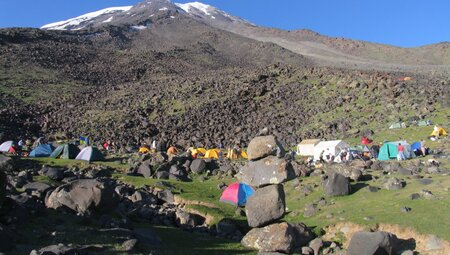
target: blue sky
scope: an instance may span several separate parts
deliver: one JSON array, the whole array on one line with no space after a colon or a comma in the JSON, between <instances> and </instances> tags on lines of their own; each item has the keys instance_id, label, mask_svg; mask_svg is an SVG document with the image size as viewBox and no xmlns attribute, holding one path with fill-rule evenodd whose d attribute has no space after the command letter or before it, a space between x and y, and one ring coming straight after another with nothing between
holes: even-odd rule
<instances>
[{"instance_id":1,"label":"blue sky","mask_svg":"<svg viewBox=\"0 0 450 255\"><path fill-rule=\"evenodd\" d=\"M405 47L411 47L446 41L450 41L450 0L444 0L350 0L219 0L200 0L201 2L215 6L233 15L238 16L258 25L279 28L288 30L303 29L310 29L328 36L350 38ZM0 2L0 27L39 27L45 24L70 18L107 7L132 5L140 1L138 0L5 0ZM191 1L179 0L174 2L186 3Z\"/></svg>"}]
</instances>

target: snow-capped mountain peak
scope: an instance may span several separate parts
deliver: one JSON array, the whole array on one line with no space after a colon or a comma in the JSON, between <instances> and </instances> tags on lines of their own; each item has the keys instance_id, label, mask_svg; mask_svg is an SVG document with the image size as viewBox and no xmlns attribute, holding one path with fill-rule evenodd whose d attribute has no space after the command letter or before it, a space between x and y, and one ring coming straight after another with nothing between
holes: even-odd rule
<instances>
[{"instance_id":1,"label":"snow-capped mountain peak","mask_svg":"<svg viewBox=\"0 0 450 255\"><path fill-rule=\"evenodd\" d=\"M55 30L65 30L70 29L73 27L79 26L81 23L97 18L101 16L114 14L120 12L125 12L131 9L134 6L123 6L121 7L112 7L89 13L73 18L63 21L48 24L41 27L42 29ZM111 16L107 17L105 17L105 18L102 22L106 23L112 20Z\"/></svg>"},{"instance_id":2,"label":"snow-capped mountain peak","mask_svg":"<svg viewBox=\"0 0 450 255\"><path fill-rule=\"evenodd\" d=\"M85 14L74 18L45 25L40 29L53 30L78 30L87 28L111 25L126 24L130 26L139 26L151 24L153 22L148 20L160 17L166 17L175 18L176 15L186 15L192 18L220 27L232 24L243 24L252 25L244 20L230 15L212 6L200 2L180 3L173 3L168 0L146 0L133 6L113 7Z\"/></svg>"}]
</instances>

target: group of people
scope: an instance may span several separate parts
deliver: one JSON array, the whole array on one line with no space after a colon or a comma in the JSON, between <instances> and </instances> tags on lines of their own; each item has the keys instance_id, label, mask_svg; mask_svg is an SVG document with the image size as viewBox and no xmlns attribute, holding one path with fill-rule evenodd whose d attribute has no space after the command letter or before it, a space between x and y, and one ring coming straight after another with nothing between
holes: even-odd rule
<instances>
[{"instance_id":1,"label":"group of people","mask_svg":"<svg viewBox=\"0 0 450 255\"><path fill-rule=\"evenodd\" d=\"M13 141L9 149L8 153L14 155L22 156L27 157L32 150L42 144L46 144L46 140L42 137L37 138L33 143L31 139L20 139L17 143Z\"/></svg>"}]
</instances>

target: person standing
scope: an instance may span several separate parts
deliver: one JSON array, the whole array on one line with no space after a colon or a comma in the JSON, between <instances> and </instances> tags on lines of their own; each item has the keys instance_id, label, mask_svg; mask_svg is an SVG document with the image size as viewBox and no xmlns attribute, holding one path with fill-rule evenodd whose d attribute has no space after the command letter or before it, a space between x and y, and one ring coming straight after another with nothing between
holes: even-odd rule
<instances>
[{"instance_id":1,"label":"person standing","mask_svg":"<svg viewBox=\"0 0 450 255\"><path fill-rule=\"evenodd\" d=\"M405 148L400 142L397 147L398 153L397 157L398 161L405 160L405 156L404 152Z\"/></svg>"},{"instance_id":2,"label":"person standing","mask_svg":"<svg viewBox=\"0 0 450 255\"><path fill-rule=\"evenodd\" d=\"M422 140L420 144L421 145L420 149L422 153L422 156L425 157L426 155L426 153L425 140Z\"/></svg>"}]
</instances>

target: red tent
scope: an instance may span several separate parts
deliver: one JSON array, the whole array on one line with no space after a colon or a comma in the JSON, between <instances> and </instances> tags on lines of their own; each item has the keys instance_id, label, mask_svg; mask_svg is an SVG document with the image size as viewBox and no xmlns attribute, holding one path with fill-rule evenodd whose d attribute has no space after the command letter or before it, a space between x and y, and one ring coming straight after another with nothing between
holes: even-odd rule
<instances>
[{"instance_id":1,"label":"red tent","mask_svg":"<svg viewBox=\"0 0 450 255\"><path fill-rule=\"evenodd\" d=\"M371 143L372 143L372 139L371 141L370 139L366 137L362 137L361 142L363 145L367 145Z\"/></svg>"}]
</instances>

